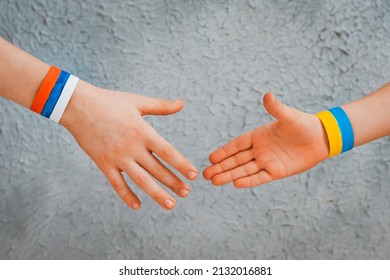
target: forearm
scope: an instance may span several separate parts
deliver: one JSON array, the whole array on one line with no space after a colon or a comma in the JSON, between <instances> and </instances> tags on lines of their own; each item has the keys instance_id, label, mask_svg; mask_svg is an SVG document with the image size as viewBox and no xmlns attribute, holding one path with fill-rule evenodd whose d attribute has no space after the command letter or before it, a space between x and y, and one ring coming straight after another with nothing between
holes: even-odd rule
<instances>
[{"instance_id":1,"label":"forearm","mask_svg":"<svg viewBox=\"0 0 390 280\"><path fill-rule=\"evenodd\" d=\"M350 103L341 106L345 111L349 117L353 128L355 140L354 145L355 147L385 136L390 135L390 85L389 83L371 94Z\"/></svg>"},{"instance_id":2,"label":"forearm","mask_svg":"<svg viewBox=\"0 0 390 280\"><path fill-rule=\"evenodd\" d=\"M50 66L44 62L16 47L0 37L0 96L4 97L23 106L28 108L30 107L41 84Z\"/></svg>"}]
</instances>

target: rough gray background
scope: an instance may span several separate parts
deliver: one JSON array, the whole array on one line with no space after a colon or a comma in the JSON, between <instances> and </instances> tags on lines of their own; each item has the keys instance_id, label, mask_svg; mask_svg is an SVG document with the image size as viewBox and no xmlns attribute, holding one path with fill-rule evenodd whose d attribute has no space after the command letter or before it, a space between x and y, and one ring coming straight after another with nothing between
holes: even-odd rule
<instances>
[{"instance_id":1,"label":"rough gray background","mask_svg":"<svg viewBox=\"0 0 390 280\"><path fill-rule=\"evenodd\" d=\"M162 98L182 97L187 105L184 111L174 116L148 119L156 128L202 170L206 165L209 152L233 137L271 120L262 107L261 98L265 91L273 91L285 103L311 113L350 101L369 93L390 80L390 2L385 0L371 1L286 1L151 1L95 0L74 1L0 0L0 35L45 61L59 66L98 86L129 91ZM8 101L0 99L0 258L6 259L390 259L390 138L384 138L327 161L306 173L253 189L237 190L230 185L220 188L213 187L201 177L192 184L192 193L186 200L179 200L175 211L166 212L137 189L144 203L141 211L133 212L122 203L93 163L84 153L66 130Z\"/></svg>"}]
</instances>

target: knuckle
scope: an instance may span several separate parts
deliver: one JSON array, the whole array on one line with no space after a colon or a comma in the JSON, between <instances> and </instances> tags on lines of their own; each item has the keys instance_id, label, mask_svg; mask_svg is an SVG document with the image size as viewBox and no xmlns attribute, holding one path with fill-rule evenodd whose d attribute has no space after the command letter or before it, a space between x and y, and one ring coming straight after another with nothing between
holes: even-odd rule
<instances>
[{"instance_id":1,"label":"knuckle","mask_svg":"<svg viewBox=\"0 0 390 280\"><path fill-rule=\"evenodd\" d=\"M226 145L222 147L221 151L224 153L225 153L225 155L229 154L232 149L230 146L231 145Z\"/></svg>"},{"instance_id":2,"label":"knuckle","mask_svg":"<svg viewBox=\"0 0 390 280\"><path fill-rule=\"evenodd\" d=\"M160 106L163 108L165 108L170 105L168 101L163 99L159 99L158 101Z\"/></svg>"},{"instance_id":3,"label":"knuckle","mask_svg":"<svg viewBox=\"0 0 390 280\"><path fill-rule=\"evenodd\" d=\"M131 200L132 198L131 193L129 192L123 192L119 194L120 198L125 201L126 200Z\"/></svg>"},{"instance_id":4,"label":"knuckle","mask_svg":"<svg viewBox=\"0 0 390 280\"><path fill-rule=\"evenodd\" d=\"M139 174L137 174L133 179L134 183L138 185L139 186L143 186L145 185L147 181L147 177L143 175Z\"/></svg>"},{"instance_id":5,"label":"knuckle","mask_svg":"<svg viewBox=\"0 0 390 280\"><path fill-rule=\"evenodd\" d=\"M179 190L185 188L186 188L186 184L178 178L174 178L171 184L171 189L174 190Z\"/></svg>"},{"instance_id":6,"label":"knuckle","mask_svg":"<svg viewBox=\"0 0 390 280\"><path fill-rule=\"evenodd\" d=\"M165 168L163 166L159 165L157 165L156 167L155 165L154 171L157 176L160 176L165 175L166 171L165 173Z\"/></svg>"},{"instance_id":7,"label":"knuckle","mask_svg":"<svg viewBox=\"0 0 390 280\"><path fill-rule=\"evenodd\" d=\"M112 161L111 156L112 153L110 152L106 153L102 153L100 154L96 157L96 161L97 163L103 165L101 166L109 167Z\"/></svg>"},{"instance_id":8,"label":"knuckle","mask_svg":"<svg viewBox=\"0 0 390 280\"><path fill-rule=\"evenodd\" d=\"M111 179L111 184L113 187L113 188L117 190L121 188L122 186L122 180L119 178L116 177Z\"/></svg>"},{"instance_id":9,"label":"knuckle","mask_svg":"<svg viewBox=\"0 0 390 280\"><path fill-rule=\"evenodd\" d=\"M133 135L134 135L138 138L143 137L145 135L146 131L144 127L141 126L143 125L136 125L131 128L132 130ZM130 143L125 143L127 144L131 144L132 142L133 141L129 140Z\"/></svg>"},{"instance_id":10,"label":"knuckle","mask_svg":"<svg viewBox=\"0 0 390 280\"><path fill-rule=\"evenodd\" d=\"M163 202L166 198L165 192L161 191L155 190L157 191L154 191L150 193L150 197L154 200L158 202L163 203Z\"/></svg>"},{"instance_id":11,"label":"knuckle","mask_svg":"<svg viewBox=\"0 0 390 280\"><path fill-rule=\"evenodd\" d=\"M172 159L173 153L173 151L169 148L171 147L163 147L161 153L163 158L167 160L168 160Z\"/></svg>"},{"instance_id":12,"label":"knuckle","mask_svg":"<svg viewBox=\"0 0 390 280\"><path fill-rule=\"evenodd\" d=\"M227 160L222 161L214 166L217 168L215 169L224 170L230 169L230 167L231 165L236 163L234 159L232 164L232 160L229 159Z\"/></svg>"},{"instance_id":13,"label":"knuckle","mask_svg":"<svg viewBox=\"0 0 390 280\"><path fill-rule=\"evenodd\" d=\"M251 165L250 167L247 163L246 165L243 165L243 169L246 174L250 174L251 172Z\"/></svg>"},{"instance_id":14,"label":"knuckle","mask_svg":"<svg viewBox=\"0 0 390 280\"><path fill-rule=\"evenodd\" d=\"M245 154L238 154L236 160L237 164L241 164L245 163L246 158Z\"/></svg>"}]
</instances>

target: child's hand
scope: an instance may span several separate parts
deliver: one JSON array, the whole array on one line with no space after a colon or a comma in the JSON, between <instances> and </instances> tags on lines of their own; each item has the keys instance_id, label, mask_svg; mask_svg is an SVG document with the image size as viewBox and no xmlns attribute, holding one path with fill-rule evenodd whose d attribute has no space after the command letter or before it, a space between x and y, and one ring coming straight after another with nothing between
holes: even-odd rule
<instances>
[{"instance_id":1,"label":"child's hand","mask_svg":"<svg viewBox=\"0 0 390 280\"><path fill-rule=\"evenodd\" d=\"M211 180L213 184L218 186L231 182L238 188L252 187L266 183L302 172L314 166L328 157L329 151L327 137L326 133L318 117L287 106L277 101L272 94L268 93L264 96L264 105L266 109L276 120L275 122L261 126L254 130L238 137L212 153L209 158L212 165L208 167L204 170L203 174L206 179Z\"/></svg>"},{"instance_id":2,"label":"child's hand","mask_svg":"<svg viewBox=\"0 0 390 280\"><path fill-rule=\"evenodd\" d=\"M90 156L105 175L117 193L130 208L137 209L141 206L140 200L127 185L121 172L125 172L140 188L163 207L168 210L173 209L176 203L175 199L156 183L150 175L168 187L181 197L187 196L190 190L189 186L180 179L176 175L160 162L156 155L189 179L195 179L197 175L197 170L191 163L168 142L159 135L141 116L146 115L166 115L175 113L183 109L183 102L179 100L175 102L155 99L133 94L105 90L93 86L87 83L80 81L72 98L60 122L70 131L84 151Z\"/></svg>"}]
</instances>

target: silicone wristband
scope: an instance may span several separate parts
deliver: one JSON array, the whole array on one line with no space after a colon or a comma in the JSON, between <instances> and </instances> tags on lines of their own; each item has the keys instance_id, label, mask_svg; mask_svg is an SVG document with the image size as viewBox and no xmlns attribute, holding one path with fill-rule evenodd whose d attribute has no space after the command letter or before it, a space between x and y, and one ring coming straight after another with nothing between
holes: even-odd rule
<instances>
[{"instance_id":1,"label":"silicone wristband","mask_svg":"<svg viewBox=\"0 0 390 280\"><path fill-rule=\"evenodd\" d=\"M51 66L41 85L33 102L30 108L33 111L39 114L41 114L41 113L54 86L60 74L61 70L55 66Z\"/></svg>"},{"instance_id":2,"label":"silicone wristband","mask_svg":"<svg viewBox=\"0 0 390 280\"><path fill-rule=\"evenodd\" d=\"M69 79L70 74L62 70L55 85L50 94L41 113L41 115L47 118L50 118L50 116L59 98L67 80Z\"/></svg>"},{"instance_id":3,"label":"silicone wristband","mask_svg":"<svg viewBox=\"0 0 390 280\"><path fill-rule=\"evenodd\" d=\"M339 127L337 121L331 112L327 111L322 111L324 112L317 113L316 115L321 121L326 131L329 143L329 157L336 156L334 155L340 154L340 153L342 149L342 138Z\"/></svg>"},{"instance_id":4,"label":"silicone wristband","mask_svg":"<svg viewBox=\"0 0 390 280\"><path fill-rule=\"evenodd\" d=\"M354 146L354 135L352 125L348 117L348 116L343 109L339 107L336 107L329 110L333 115L337 121L342 137L342 149L341 153L345 152L352 149Z\"/></svg>"},{"instance_id":5,"label":"silicone wristband","mask_svg":"<svg viewBox=\"0 0 390 280\"><path fill-rule=\"evenodd\" d=\"M50 116L50 119L58 123L60 120L71 98L79 80L79 78L73 75L70 75L55 106Z\"/></svg>"}]
</instances>

